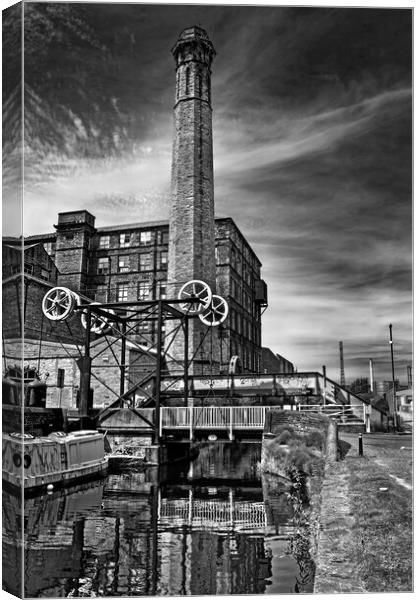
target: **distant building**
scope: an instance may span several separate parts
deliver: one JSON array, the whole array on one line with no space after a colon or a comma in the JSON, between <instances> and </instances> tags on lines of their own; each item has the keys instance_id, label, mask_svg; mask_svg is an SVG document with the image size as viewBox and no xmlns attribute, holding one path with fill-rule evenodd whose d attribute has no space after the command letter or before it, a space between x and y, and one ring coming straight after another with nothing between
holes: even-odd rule
<instances>
[{"instance_id":1,"label":"distant building","mask_svg":"<svg viewBox=\"0 0 419 600\"><path fill-rule=\"evenodd\" d=\"M294 373L295 369L293 364L289 361L280 355L274 353L271 349L266 347L262 347L262 366L261 373Z\"/></svg>"}]
</instances>

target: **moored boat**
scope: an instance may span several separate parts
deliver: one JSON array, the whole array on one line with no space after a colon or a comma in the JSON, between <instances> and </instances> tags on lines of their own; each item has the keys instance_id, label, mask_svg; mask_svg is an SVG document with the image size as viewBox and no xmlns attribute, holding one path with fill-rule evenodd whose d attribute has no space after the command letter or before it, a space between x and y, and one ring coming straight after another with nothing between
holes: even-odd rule
<instances>
[{"instance_id":1,"label":"moored boat","mask_svg":"<svg viewBox=\"0 0 419 600\"><path fill-rule=\"evenodd\" d=\"M15 432L3 434L3 481L14 488L28 492L42 488L70 485L76 482L106 475L108 468L108 459L105 455L104 442L104 435L94 430L81 430L69 433L55 432L45 436L36 436Z\"/></svg>"}]
</instances>

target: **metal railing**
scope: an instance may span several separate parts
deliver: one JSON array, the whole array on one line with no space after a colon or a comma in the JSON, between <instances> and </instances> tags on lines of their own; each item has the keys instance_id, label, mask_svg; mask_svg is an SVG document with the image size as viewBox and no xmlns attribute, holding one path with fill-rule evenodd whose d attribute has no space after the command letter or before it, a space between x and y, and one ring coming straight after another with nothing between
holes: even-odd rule
<instances>
[{"instance_id":1,"label":"metal railing","mask_svg":"<svg viewBox=\"0 0 419 600\"><path fill-rule=\"evenodd\" d=\"M263 430L265 422L266 410L271 407L261 406L223 406L219 407L211 406L206 407L162 407L161 410L160 426L161 432L165 429L189 429L191 433L196 429L219 430L228 430L231 437L233 429Z\"/></svg>"},{"instance_id":2,"label":"metal railing","mask_svg":"<svg viewBox=\"0 0 419 600\"><path fill-rule=\"evenodd\" d=\"M333 405L329 404L323 405L318 404L314 405L308 405L298 404L297 409L300 412L308 412L322 414L329 417L338 419L345 422L350 421L359 423L360 422L365 423L365 406L351 406Z\"/></svg>"}]
</instances>

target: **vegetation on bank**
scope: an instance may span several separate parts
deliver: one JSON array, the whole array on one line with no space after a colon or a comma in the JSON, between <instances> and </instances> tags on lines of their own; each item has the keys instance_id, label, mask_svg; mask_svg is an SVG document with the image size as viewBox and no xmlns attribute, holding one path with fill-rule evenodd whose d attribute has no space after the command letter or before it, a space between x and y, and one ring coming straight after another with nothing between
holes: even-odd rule
<instances>
[{"instance_id":1,"label":"vegetation on bank","mask_svg":"<svg viewBox=\"0 0 419 600\"><path fill-rule=\"evenodd\" d=\"M295 592L311 592L315 573L315 563L313 559L317 542L319 509L320 503L321 482L323 474L326 443L326 432L319 429L313 429L303 432L287 424L277 428L272 439L264 440L265 448L265 454L271 467L275 465L277 472L286 476L290 482L288 500L293 509L293 520L294 532L289 541L288 551L295 559L299 567L300 572L295 584Z\"/></svg>"},{"instance_id":2,"label":"vegetation on bank","mask_svg":"<svg viewBox=\"0 0 419 600\"><path fill-rule=\"evenodd\" d=\"M368 457L361 459L348 456L345 460L349 469L349 503L354 516L354 523L349 540L352 558L358 566L358 571L368 592L391 592L412 591L412 494L410 489L391 477L390 465L382 466ZM410 456L405 456L396 450L387 462L393 463L393 470L399 473L411 460Z\"/></svg>"},{"instance_id":3,"label":"vegetation on bank","mask_svg":"<svg viewBox=\"0 0 419 600\"><path fill-rule=\"evenodd\" d=\"M322 429L302 433L288 424L279 427L272 438L264 440L266 464L270 471L285 475L291 483L288 498L293 507L295 532L290 541L289 550L300 566L300 576L296 583L296 591L307 591L307 582L313 578L315 569L314 559L320 572L319 593L328 593L341 591L390 592L412 591L412 454L408 449L380 448L364 450L364 457L359 457L357 445L346 444L346 456L341 455L341 461L329 464L323 510L321 506L326 437ZM322 510L328 515L321 554L318 553L319 519Z\"/></svg>"},{"instance_id":4,"label":"vegetation on bank","mask_svg":"<svg viewBox=\"0 0 419 600\"><path fill-rule=\"evenodd\" d=\"M295 468L308 476L312 475L317 469L322 467L324 459L325 443L325 435L319 430L314 430L307 432L302 432L298 431L289 425L285 425L278 428L273 438L264 441L267 454L276 462L281 465L285 472L290 469Z\"/></svg>"}]
</instances>

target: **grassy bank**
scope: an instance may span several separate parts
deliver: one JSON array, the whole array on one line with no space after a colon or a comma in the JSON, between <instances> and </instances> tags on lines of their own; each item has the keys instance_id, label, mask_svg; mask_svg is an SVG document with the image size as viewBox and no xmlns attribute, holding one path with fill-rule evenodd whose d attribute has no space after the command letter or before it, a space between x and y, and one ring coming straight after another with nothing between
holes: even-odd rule
<instances>
[{"instance_id":1,"label":"grassy bank","mask_svg":"<svg viewBox=\"0 0 419 600\"><path fill-rule=\"evenodd\" d=\"M407 479L411 478L411 456L397 449L390 454L360 458L348 455L345 460L349 471L349 499L350 509L354 516L350 547L353 561L358 565L358 572L367 592L391 592L412 590L412 497L410 489L400 481L403 477ZM399 481L393 478L398 477Z\"/></svg>"},{"instance_id":2,"label":"grassy bank","mask_svg":"<svg viewBox=\"0 0 419 600\"><path fill-rule=\"evenodd\" d=\"M369 446L364 452L364 457L358 456L357 439L352 437L352 445L343 442L344 455L340 461L326 467L322 490L320 518L321 524L316 562L315 593L356 592L406 592L412 590L412 538L411 453L405 450Z\"/></svg>"}]
</instances>

